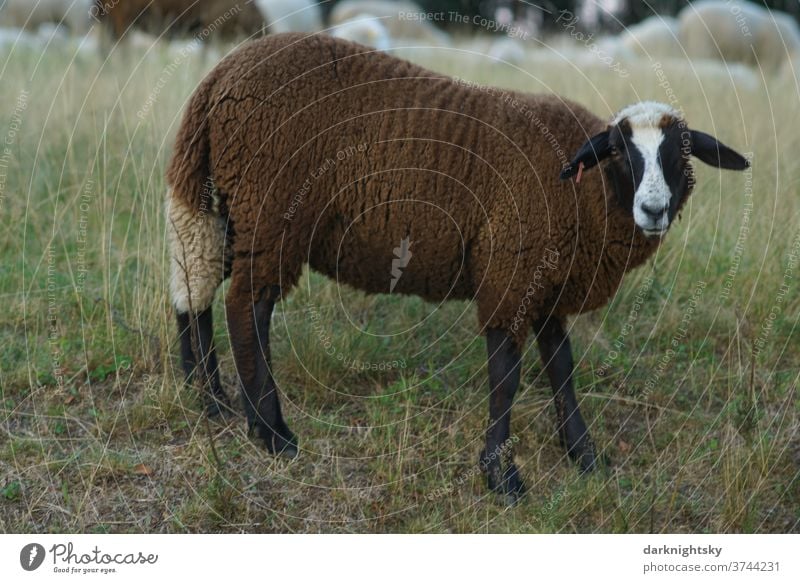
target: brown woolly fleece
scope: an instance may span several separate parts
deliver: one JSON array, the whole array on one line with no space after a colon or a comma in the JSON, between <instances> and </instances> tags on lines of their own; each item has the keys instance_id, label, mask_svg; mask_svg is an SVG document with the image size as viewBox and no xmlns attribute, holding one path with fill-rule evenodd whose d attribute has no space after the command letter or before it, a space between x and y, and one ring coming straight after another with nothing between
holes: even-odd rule
<instances>
[{"instance_id":1,"label":"brown woolly fleece","mask_svg":"<svg viewBox=\"0 0 800 583\"><path fill-rule=\"evenodd\" d=\"M157 36L166 33L173 35L200 34L204 36L219 36L231 38L241 35L251 36L263 30L267 25L257 7L251 2L242 2L235 0L96 0L91 15L102 22L113 38L120 39L132 29L138 29Z\"/></svg>"},{"instance_id":2,"label":"brown woolly fleece","mask_svg":"<svg viewBox=\"0 0 800 583\"><path fill-rule=\"evenodd\" d=\"M296 283L304 263L337 280L368 292L389 293L396 250L406 238L411 244L393 292L415 294L435 302L451 299L475 299L481 326L504 328L522 343L532 322L543 316L577 314L606 304L627 271L642 263L659 245L636 229L630 211L622 210L604 173L597 168L584 172L580 183L559 180L559 173L589 137L606 129L607 123L577 104L552 96L526 94L472 85L353 43L323 35L286 34L268 37L250 43L221 62L196 90L185 114L168 171L170 215L174 255L185 257L196 310L206 308L223 276L223 251L209 252L208 244L221 222L200 220L208 234L197 227L197 217L216 212L227 221L233 248L231 292L236 301L252 301L250 292L277 283L285 295ZM185 277L173 267L173 298L179 310L187 310ZM209 183L217 190L209 198Z\"/></svg>"}]
</instances>

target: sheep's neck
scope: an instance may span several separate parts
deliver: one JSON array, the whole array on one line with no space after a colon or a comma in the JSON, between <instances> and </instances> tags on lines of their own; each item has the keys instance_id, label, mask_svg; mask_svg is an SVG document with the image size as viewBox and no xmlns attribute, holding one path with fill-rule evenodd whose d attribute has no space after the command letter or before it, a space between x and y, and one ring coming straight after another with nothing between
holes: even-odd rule
<instances>
[{"instance_id":1,"label":"sheep's neck","mask_svg":"<svg viewBox=\"0 0 800 583\"><path fill-rule=\"evenodd\" d=\"M630 180L619 176L618 171L612 163L604 167L603 178L597 188L593 189L599 196L597 212L595 214L596 241L604 241L602 259L607 269L613 272L619 272L619 279L626 272L642 264L653 254L660 244L660 239L646 237L636 225L633 218L632 209L635 194Z\"/></svg>"},{"instance_id":2,"label":"sheep's neck","mask_svg":"<svg viewBox=\"0 0 800 583\"><path fill-rule=\"evenodd\" d=\"M617 289L625 273L645 262L658 247L660 240L646 238L635 225L630 211L623 208L624 201L633 201L633 192L626 191L613 172L607 169L604 173L585 174L581 183L581 196L585 197L581 210L586 212L585 220L581 217L582 227L578 231L575 265L581 265L581 271L590 270L590 278L584 273L572 274L568 286L573 288L571 296L581 298L581 304L576 311L584 312L605 305Z\"/></svg>"}]
</instances>

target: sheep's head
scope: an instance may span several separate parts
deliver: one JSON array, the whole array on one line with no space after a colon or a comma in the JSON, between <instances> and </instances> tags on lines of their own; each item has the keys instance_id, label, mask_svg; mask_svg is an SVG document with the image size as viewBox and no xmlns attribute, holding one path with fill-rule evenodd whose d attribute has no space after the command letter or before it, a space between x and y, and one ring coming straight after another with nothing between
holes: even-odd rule
<instances>
[{"instance_id":1,"label":"sheep's head","mask_svg":"<svg viewBox=\"0 0 800 583\"><path fill-rule=\"evenodd\" d=\"M744 157L721 143L712 136L689 128L678 112L666 105L654 102L640 102L623 109L616 115L606 130L590 138L580 149L571 163L561 172L561 179L566 179L602 162L620 205L631 214L636 224L647 237L660 237L665 234L683 202L691 191L694 179L690 157L694 156L710 166L741 171L750 165Z\"/></svg>"}]
</instances>

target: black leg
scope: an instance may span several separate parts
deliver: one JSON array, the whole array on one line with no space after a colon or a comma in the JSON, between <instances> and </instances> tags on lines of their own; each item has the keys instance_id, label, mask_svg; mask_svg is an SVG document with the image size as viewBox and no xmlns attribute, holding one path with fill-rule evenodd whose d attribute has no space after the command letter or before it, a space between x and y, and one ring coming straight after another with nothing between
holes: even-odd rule
<instances>
[{"instance_id":1,"label":"black leg","mask_svg":"<svg viewBox=\"0 0 800 583\"><path fill-rule=\"evenodd\" d=\"M503 330L490 328L487 333L488 367L490 390L490 418L486 438L486 447L481 456L481 465L488 475L488 488L506 495L510 503L514 503L524 493L524 486L513 460L512 443L510 433L510 423L512 402L520 381L520 355L519 350L512 338Z\"/></svg>"},{"instance_id":2,"label":"black leg","mask_svg":"<svg viewBox=\"0 0 800 583\"><path fill-rule=\"evenodd\" d=\"M184 313L178 312L176 314L178 331L180 343L181 363L184 372L186 384L191 385L194 381L196 361L192 347L191 336L191 323L188 311Z\"/></svg>"},{"instance_id":3,"label":"black leg","mask_svg":"<svg viewBox=\"0 0 800 583\"><path fill-rule=\"evenodd\" d=\"M537 322L534 326L537 336L540 353L553 390L558 422L558 431L561 442L572 459L578 463L582 472L588 472L596 469L596 457L595 448L579 410L573 386L573 362L570 343L561 320L555 317Z\"/></svg>"},{"instance_id":4,"label":"black leg","mask_svg":"<svg viewBox=\"0 0 800 583\"><path fill-rule=\"evenodd\" d=\"M251 302L252 294L240 293L236 286L232 285L226 304L229 331L234 357L242 388L242 398L250 429L255 436L263 440L268 450L272 453L295 457L298 452L296 439L283 420L276 385L272 374L269 341L269 327L274 304L279 295L279 289L275 285L263 291L255 302Z\"/></svg>"},{"instance_id":5,"label":"black leg","mask_svg":"<svg viewBox=\"0 0 800 583\"><path fill-rule=\"evenodd\" d=\"M213 338L213 328L212 309L210 306L196 317L197 335L197 349L203 369L203 374L201 378L208 383L208 387L203 387L203 392L207 399L207 411L210 416L215 416L224 408L230 409L229 401L221 385L219 374L219 370ZM196 376L197 361L192 343L191 319L189 313L177 313L177 321L180 341L181 359L187 384L192 384Z\"/></svg>"}]
</instances>

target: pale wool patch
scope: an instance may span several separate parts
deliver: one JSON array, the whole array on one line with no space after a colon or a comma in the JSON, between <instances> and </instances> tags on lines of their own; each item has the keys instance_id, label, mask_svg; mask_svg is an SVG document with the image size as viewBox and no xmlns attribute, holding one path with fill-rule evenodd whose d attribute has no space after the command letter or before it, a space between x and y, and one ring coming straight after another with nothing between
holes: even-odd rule
<instances>
[{"instance_id":1,"label":"pale wool patch","mask_svg":"<svg viewBox=\"0 0 800 583\"><path fill-rule=\"evenodd\" d=\"M628 106L618 112L615 116L612 122L613 125L619 124L622 120L627 119L632 128L641 127L647 127L658 128L664 114L674 118L681 118L680 113L669 105L663 103L652 101L642 101Z\"/></svg>"},{"instance_id":2,"label":"pale wool patch","mask_svg":"<svg viewBox=\"0 0 800 583\"><path fill-rule=\"evenodd\" d=\"M189 312L191 306L195 312L199 312L211 306L216 291L223 279L225 263L225 221L212 208L205 212L200 212L187 206L181 201L168 195L166 205L167 228L168 240L171 258L169 287L171 299L177 311L181 313Z\"/></svg>"}]
</instances>

